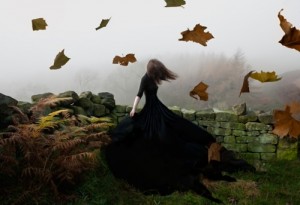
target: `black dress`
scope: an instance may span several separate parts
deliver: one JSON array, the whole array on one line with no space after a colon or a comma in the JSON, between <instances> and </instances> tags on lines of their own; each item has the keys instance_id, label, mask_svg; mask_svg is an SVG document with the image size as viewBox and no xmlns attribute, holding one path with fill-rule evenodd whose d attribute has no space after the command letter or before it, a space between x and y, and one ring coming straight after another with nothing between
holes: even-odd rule
<instances>
[{"instance_id":1,"label":"black dress","mask_svg":"<svg viewBox=\"0 0 300 205\"><path fill-rule=\"evenodd\" d=\"M148 140L157 141L164 144L170 144L175 145L179 143L195 143L203 145L208 145L213 142L215 142L215 138L200 127L169 110L159 99L157 96L158 87L154 80L150 78L146 73L142 78L141 81L137 96L142 97L144 92L146 99L145 104L143 108L140 112L135 114L133 118L128 117L122 121L114 131L113 135L113 139L117 141L125 138L132 134L132 131L141 131L142 137Z\"/></svg>"},{"instance_id":2,"label":"black dress","mask_svg":"<svg viewBox=\"0 0 300 205\"><path fill-rule=\"evenodd\" d=\"M149 192L155 192L161 194L169 194L176 190L187 190L194 186L192 189L200 194L212 199L211 195L205 187L200 184L196 184L196 189L194 181L198 179L199 173L208 163L208 146L216 141L214 137L205 130L192 122L176 114L170 110L161 102L157 96L158 85L146 73L142 78L137 96L142 97L144 92L146 99L145 104L143 108L139 113L135 113L134 117L127 117L118 124L111 134L112 142L105 150L107 162L109 167L115 176L123 179L142 191Z\"/></svg>"}]
</instances>

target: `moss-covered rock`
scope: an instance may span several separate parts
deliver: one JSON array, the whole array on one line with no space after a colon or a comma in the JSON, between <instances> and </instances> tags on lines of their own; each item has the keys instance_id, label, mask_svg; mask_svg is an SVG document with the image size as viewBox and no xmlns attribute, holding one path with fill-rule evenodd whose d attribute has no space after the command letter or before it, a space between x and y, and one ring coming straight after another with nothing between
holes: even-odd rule
<instances>
[{"instance_id":1,"label":"moss-covered rock","mask_svg":"<svg viewBox=\"0 0 300 205\"><path fill-rule=\"evenodd\" d=\"M198 120L211 121L213 120L214 122L216 115L213 109L208 109L204 110L198 111L195 113L197 121Z\"/></svg>"},{"instance_id":2,"label":"moss-covered rock","mask_svg":"<svg viewBox=\"0 0 300 205\"><path fill-rule=\"evenodd\" d=\"M176 114L182 117L182 115L181 108L177 106L170 106L172 107L167 107Z\"/></svg>"},{"instance_id":3,"label":"moss-covered rock","mask_svg":"<svg viewBox=\"0 0 300 205\"><path fill-rule=\"evenodd\" d=\"M80 92L79 98L86 98L91 99L91 98L93 95L94 94L90 91L85 91L81 93Z\"/></svg>"},{"instance_id":4,"label":"moss-covered rock","mask_svg":"<svg viewBox=\"0 0 300 205\"><path fill-rule=\"evenodd\" d=\"M47 98L54 95L54 94L50 92L46 92L48 93L45 93L33 95L31 97L32 102L37 102L41 99L43 98Z\"/></svg>"},{"instance_id":5,"label":"moss-covered rock","mask_svg":"<svg viewBox=\"0 0 300 205\"><path fill-rule=\"evenodd\" d=\"M61 93L57 95L57 98L71 98L75 101L74 102L78 100L79 98L78 94L74 91L67 91L62 93Z\"/></svg>"},{"instance_id":6,"label":"moss-covered rock","mask_svg":"<svg viewBox=\"0 0 300 205\"><path fill-rule=\"evenodd\" d=\"M267 133L263 134L262 133L259 137L258 135L259 142L262 144L277 144L278 142L278 136L273 134Z\"/></svg>"},{"instance_id":7,"label":"moss-covered rock","mask_svg":"<svg viewBox=\"0 0 300 205\"><path fill-rule=\"evenodd\" d=\"M127 111L127 106L125 105L116 105L116 106L113 111L113 112L120 113L127 113L126 109Z\"/></svg>"},{"instance_id":8,"label":"moss-covered rock","mask_svg":"<svg viewBox=\"0 0 300 205\"><path fill-rule=\"evenodd\" d=\"M249 143L248 146L248 151L258 153L275 153L276 149L276 146L275 145L267 144L261 144L256 142L254 143Z\"/></svg>"},{"instance_id":9,"label":"moss-covered rock","mask_svg":"<svg viewBox=\"0 0 300 205\"><path fill-rule=\"evenodd\" d=\"M192 109L187 109L183 108L182 110L181 108L182 115L183 117L191 121L194 121L196 119L195 116L196 111Z\"/></svg>"},{"instance_id":10,"label":"moss-covered rock","mask_svg":"<svg viewBox=\"0 0 300 205\"><path fill-rule=\"evenodd\" d=\"M229 144L235 144L236 142L235 136L229 135L231 136L225 136L224 139L224 143Z\"/></svg>"},{"instance_id":11,"label":"moss-covered rock","mask_svg":"<svg viewBox=\"0 0 300 205\"><path fill-rule=\"evenodd\" d=\"M100 96L96 95L93 94L90 98L91 101L96 104L101 104L102 102L102 98Z\"/></svg>"},{"instance_id":12,"label":"moss-covered rock","mask_svg":"<svg viewBox=\"0 0 300 205\"><path fill-rule=\"evenodd\" d=\"M223 146L227 149L237 152L247 152L247 144L232 144L222 143L222 147Z\"/></svg>"},{"instance_id":13,"label":"moss-covered rock","mask_svg":"<svg viewBox=\"0 0 300 205\"><path fill-rule=\"evenodd\" d=\"M94 104L93 107L93 116L100 117L105 116L106 114L106 107L104 105L98 104Z\"/></svg>"},{"instance_id":14,"label":"moss-covered rock","mask_svg":"<svg viewBox=\"0 0 300 205\"><path fill-rule=\"evenodd\" d=\"M83 108L79 106L72 106L73 111L74 109L74 114L79 115L85 115L86 117L87 114Z\"/></svg>"},{"instance_id":15,"label":"moss-covered rock","mask_svg":"<svg viewBox=\"0 0 300 205\"><path fill-rule=\"evenodd\" d=\"M244 123L232 122L220 122L220 127L225 128L233 129L238 130L245 130L246 128Z\"/></svg>"},{"instance_id":16,"label":"moss-covered rock","mask_svg":"<svg viewBox=\"0 0 300 205\"><path fill-rule=\"evenodd\" d=\"M217 112L216 115L216 121L223 122L237 122L238 120L238 116L233 113L227 112Z\"/></svg>"},{"instance_id":17,"label":"moss-covered rock","mask_svg":"<svg viewBox=\"0 0 300 205\"><path fill-rule=\"evenodd\" d=\"M214 121L202 120L198 120L198 124L206 127L220 127L220 122Z\"/></svg>"},{"instance_id":18,"label":"moss-covered rock","mask_svg":"<svg viewBox=\"0 0 300 205\"><path fill-rule=\"evenodd\" d=\"M273 124L274 122L274 118L272 114L268 113L261 113L263 114L259 114L258 117L259 122L266 124Z\"/></svg>"},{"instance_id":19,"label":"moss-covered rock","mask_svg":"<svg viewBox=\"0 0 300 205\"><path fill-rule=\"evenodd\" d=\"M258 130L258 131L269 130L270 128L271 127L263 123L257 122L248 122L244 125L246 125L246 129L249 131Z\"/></svg>"},{"instance_id":20,"label":"moss-covered rock","mask_svg":"<svg viewBox=\"0 0 300 205\"><path fill-rule=\"evenodd\" d=\"M256 112L250 111L245 114L247 115L242 115L238 116L238 122L245 123L250 122L254 122L258 120L258 118L256 114L254 113Z\"/></svg>"}]
</instances>

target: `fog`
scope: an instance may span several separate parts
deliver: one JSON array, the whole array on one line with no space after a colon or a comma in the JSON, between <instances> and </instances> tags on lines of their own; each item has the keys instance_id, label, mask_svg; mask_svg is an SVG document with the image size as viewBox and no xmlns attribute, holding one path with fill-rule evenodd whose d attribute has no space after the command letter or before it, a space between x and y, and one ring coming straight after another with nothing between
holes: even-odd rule
<instances>
[{"instance_id":1,"label":"fog","mask_svg":"<svg viewBox=\"0 0 300 205\"><path fill-rule=\"evenodd\" d=\"M159 94L164 102L169 105L183 104L189 107L214 106L223 107L246 100L242 98L233 98L226 103L217 101L216 97L220 91L221 82L230 82L226 79L233 79L234 85L231 90L233 96L239 92L242 76L250 69L256 70L275 71L279 74L290 71L299 69L300 60L298 51L285 47L278 43L283 35L277 15L283 7L282 15L296 27L300 29L300 2L296 0L250 0L241 1L235 0L220 1L216 0L205 1L199 0L187 0L185 7L166 8L164 0L91 0L87 1L73 0L56 0L48 1L28 0L24 1L14 0L1 0L0 7L0 73L0 92L13 97L19 100L30 101L30 95L47 92L52 92L56 94L69 90L73 90L79 93L83 91L89 90L95 93L107 91L114 94L118 104L127 104L132 102L136 94L140 78L145 71L145 65L149 59L156 58L162 61L165 65L179 74L178 80L164 83L160 86ZM208 42L208 47L192 42L178 41L182 31L193 28L198 23L207 27L207 31L211 32L215 37ZM210 86L210 102L199 102L188 96L188 92L200 81L206 81ZM56 54L65 48L65 54L72 59L59 70L49 70ZM112 64L112 60L115 55L125 55L129 53L134 53L138 62L126 66ZM48 25L47 29L43 31L32 31L31 19L44 17ZM100 24L101 20L111 18L107 26L97 31L94 29ZM174 102L174 96L183 96L189 100L180 103L179 97ZM237 54L243 59L238 65L233 62Z\"/></svg>"}]
</instances>

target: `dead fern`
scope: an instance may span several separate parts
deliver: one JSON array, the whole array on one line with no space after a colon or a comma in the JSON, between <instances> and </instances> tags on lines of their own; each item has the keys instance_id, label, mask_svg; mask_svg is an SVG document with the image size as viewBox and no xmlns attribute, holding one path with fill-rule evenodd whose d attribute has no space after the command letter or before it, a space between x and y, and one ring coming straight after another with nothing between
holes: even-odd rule
<instances>
[{"instance_id":1,"label":"dead fern","mask_svg":"<svg viewBox=\"0 0 300 205\"><path fill-rule=\"evenodd\" d=\"M49 98L39 101L31 111L33 117L24 123L9 126L9 132L4 135L0 135L0 176L4 176L9 184L11 179L15 179L16 185L22 187L23 192L11 203L20 204L29 200L38 200L41 190L51 190L54 197L58 199L65 196L67 190L80 182L85 172L94 168L97 164L97 156L101 147L107 145L110 141L107 131L113 124L109 122L99 122L92 124L81 126L76 117L66 109L48 113L42 110L43 106L49 106ZM0 192L9 189L5 186L0 184ZM43 116L42 113L47 113Z\"/></svg>"}]
</instances>

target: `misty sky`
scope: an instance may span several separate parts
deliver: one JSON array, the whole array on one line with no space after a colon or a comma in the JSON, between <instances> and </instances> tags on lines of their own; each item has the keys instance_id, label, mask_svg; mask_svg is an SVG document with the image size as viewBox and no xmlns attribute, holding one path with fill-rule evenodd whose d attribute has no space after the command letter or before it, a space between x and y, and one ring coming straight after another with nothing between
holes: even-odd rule
<instances>
[{"instance_id":1,"label":"misty sky","mask_svg":"<svg viewBox=\"0 0 300 205\"><path fill-rule=\"evenodd\" d=\"M18 87L18 82L32 84L36 83L47 88L54 84L63 85L67 77L79 72L88 72L92 69L101 73L107 73L119 69L127 69L121 65L112 64L112 60L115 55L125 55L129 53L134 53L138 61L144 61L152 58L167 59L163 62L168 66L169 61L176 61L176 58L172 59L173 54L194 55L206 53L223 54L227 56L233 56L239 49L244 54L247 62L253 69L268 71L274 70L278 73L298 69L300 64L300 52L285 47L278 43L284 34L279 25L277 14L283 8L282 15L296 27L300 29L300 0L186 0L185 7L166 8L165 0L41 0L0 0L0 63L1 67L0 84L0 92L10 96ZM177 41L182 37L180 33L187 29L192 29L199 23L207 27L207 31L211 32L215 38L209 41L207 47L193 42ZM59 70L49 70L57 53L65 48L65 54L72 59ZM44 18L48 25L47 30L37 31L32 31L31 20L40 17ZM100 25L101 20L111 18L108 26L97 31L94 29Z\"/></svg>"}]
</instances>

